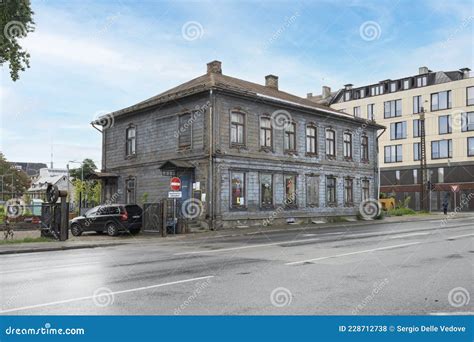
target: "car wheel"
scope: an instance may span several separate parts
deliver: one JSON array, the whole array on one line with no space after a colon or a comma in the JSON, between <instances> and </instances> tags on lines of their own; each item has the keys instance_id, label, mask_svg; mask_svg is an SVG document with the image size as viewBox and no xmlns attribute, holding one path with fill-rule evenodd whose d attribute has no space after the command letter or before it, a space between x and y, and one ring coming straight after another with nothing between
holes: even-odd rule
<instances>
[{"instance_id":1,"label":"car wheel","mask_svg":"<svg viewBox=\"0 0 474 342\"><path fill-rule=\"evenodd\" d=\"M108 223L106 227L107 227L107 234L110 236L114 236L118 235L118 230L117 226L113 223Z\"/></svg>"},{"instance_id":2,"label":"car wheel","mask_svg":"<svg viewBox=\"0 0 474 342\"><path fill-rule=\"evenodd\" d=\"M71 234L74 236L80 236L82 234L82 230L79 224L73 224L72 226L71 224L70 231L71 229Z\"/></svg>"}]
</instances>

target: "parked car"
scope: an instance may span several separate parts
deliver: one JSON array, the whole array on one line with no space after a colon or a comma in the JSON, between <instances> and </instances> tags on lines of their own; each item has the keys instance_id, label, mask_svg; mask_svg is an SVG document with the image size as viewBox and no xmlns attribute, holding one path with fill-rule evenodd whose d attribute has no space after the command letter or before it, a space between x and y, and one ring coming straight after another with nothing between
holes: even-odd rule
<instances>
[{"instance_id":1,"label":"parked car","mask_svg":"<svg viewBox=\"0 0 474 342\"><path fill-rule=\"evenodd\" d=\"M86 212L83 216L76 217L70 220L70 229L73 236L80 236L83 232L92 231L99 233L106 233L110 236L115 236L122 232L127 232L131 234L137 234L141 230L142 224L142 210L137 204L113 204L109 205L103 205L95 207Z\"/></svg>"}]
</instances>

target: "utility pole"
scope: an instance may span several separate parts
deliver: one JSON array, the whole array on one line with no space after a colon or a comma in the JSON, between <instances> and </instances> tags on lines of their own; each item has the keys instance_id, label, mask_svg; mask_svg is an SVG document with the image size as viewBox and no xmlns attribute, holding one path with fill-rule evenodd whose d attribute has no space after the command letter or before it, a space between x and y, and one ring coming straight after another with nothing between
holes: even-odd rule
<instances>
[{"instance_id":1,"label":"utility pole","mask_svg":"<svg viewBox=\"0 0 474 342\"><path fill-rule=\"evenodd\" d=\"M423 107L421 110L419 122L420 128L420 172L422 180L420 187L421 191L420 192L420 199L421 203L420 208L423 210L427 210L427 188L428 180L426 158L426 145L425 122L425 110Z\"/></svg>"}]
</instances>

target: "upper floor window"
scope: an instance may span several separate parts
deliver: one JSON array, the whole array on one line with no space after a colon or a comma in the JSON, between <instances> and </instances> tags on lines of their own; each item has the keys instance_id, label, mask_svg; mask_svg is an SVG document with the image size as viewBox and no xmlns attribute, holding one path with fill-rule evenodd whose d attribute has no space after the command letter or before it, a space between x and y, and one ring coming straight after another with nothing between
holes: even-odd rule
<instances>
[{"instance_id":1,"label":"upper floor window","mask_svg":"<svg viewBox=\"0 0 474 342\"><path fill-rule=\"evenodd\" d=\"M390 123L390 130L391 140L405 139L406 137L407 132L406 125L406 121L392 123Z\"/></svg>"},{"instance_id":2,"label":"upper floor window","mask_svg":"<svg viewBox=\"0 0 474 342\"><path fill-rule=\"evenodd\" d=\"M344 94L344 99L345 101L349 101L351 98L351 93L350 91L346 91Z\"/></svg>"},{"instance_id":3,"label":"upper floor window","mask_svg":"<svg viewBox=\"0 0 474 342\"><path fill-rule=\"evenodd\" d=\"M367 107L367 119L370 120L374 120L374 104L368 104Z\"/></svg>"},{"instance_id":4,"label":"upper floor window","mask_svg":"<svg viewBox=\"0 0 474 342\"><path fill-rule=\"evenodd\" d=\"M231 114L231 144L241 145L245 145L245 115L242 113L234 112L232 113Z\"/></svg>"},{"instance_id":5,"label":"upper floor window","mask_svg":"<svg viewBox=\"0 0 474 342\"><path fill-rule=\"evenodd\" d=\"M431 158L434 159L448 158L452 158L452 140L450 139L448 140L444 140L432 141L431 144Z\"/></svg>"},{"instance_id":6,"label":"upper floor window","mask_svg":"<svg viewBox=\"0 0 474 342\"><path fill-rule=\"evenodd\" d=\"M401 100L391 100L393 101L388 101L384 102L384 118L398 117L402 115L402 105Z\"/></svg>"},{"instance_id":7,"label":"upper floor window","mask_svg":"<svg viewBox=\"0 0 474 342\"><path fill-rule=\"evenodd\" d=\"M413 146L413 160L415 161L419 161L421 157L421 147L420 143L414 143Z\"/></svg>"},{"instance_id":8,"label":"upper floor window","mask_svg":"<svg viewBox=\"0 0 474 342\"><path fill-rule=\"evenodd\" d=\"M403 80L403 89L406 90L410 88L410 79L407 79Z\"/></svg>"},{"instance_id":9,"label":"upper floor window","mask_svg":"<svg viewBox=\"0 0 474 342\"><path fill-rule=\"evenodd\" d=\"M313 155L317 155L317 130L316 126L312 125L308 125L307 127L306 125L306 153L309 154Z\"/></svg>"},{"instance_id":10,"label":"upper floor window","mask_svg":"<svg viewBox=\"0 0 474 342\"><path fill-rule=\"evenodd\" d=\"M287 124L285 129L284 132L284 150L287 151L296 151L296 123L292 122L288 124Z\"/></svg>"},{"instance_id":11,"label":"upper floor window","mask_svg":"<svg viewBox=\"0 0 474 342\"><path fill-rule=\"evenodd\" d=\"M474 131L474 112L468 112L466 113L462 113L462 130L463 132L470 131Z\"/></svg>"},{"instance_id":12,"label":"upper floor window","mask_svg":"<svg viewBox=\"0 0 474 342\"><path fill-rule=\"evenodd\" d=\"M417 119L416 119L414 120L413 121L413 137L420 137L421 135L421 124L422 126L421 120Z\"/></svg>"},{"instance_id":13,"label":"upper floor window","mask_svg":"<svg viewBox=\"0 0 474 342\"><path fill-rule=\"evenodd\" d=\"M450 91L445 91L431 94L431 111L441 110L451 108L451 91L449 90Z\"/></svg>"},{"instance_id":14,"label":"upper floor window","mask_svg":"<svg viewBox=\"0 0 474 342\"><path fill-rule=\"evenodd\" d=\"M374 96L379 95L384 93L384 86L382 85L375 85L377 86L372 86L370 89L371 96Z\"/></svg>"},{"instance_id":15,"label":"upper floor window","mask_svg":"<svg viewBox=\"0 0 474 342\"><path fill-rule=\"evenodd\" d=\"M422 112L423 111L422 100L422 96L420 95L418 96L414 96L413 99L413 112L414 114L418 114Z\"/></svg>"},{"instance_id":16,"label":"upper floor window","mask_svg":"<svg viewBox=\"0 0 474 342\"><path fill-rule=\"evenodd\" d=\"M361 89L360 90L360 98L364 98L366 95L366 90L367 89L363 88Z\"/></svg>"},{"instance_id":17,"label":"upper floor window","mask_svg":"<svg viewBox=\"0 0 474 342\"><path fill-rule=\"evenodd\" d=\"M445 134L452 133L451 118L451 116L449 115L442 115L444 116L439 116L438 118L439 134Z\"/></svg>"},{"instance_id":18,"label":"upper floor window","mask_svg":"<svg viewBox=\"0 0 474 342\"><path fill-rule=\"evenodd\" d=\"M246 174L243 172L231 172L231 208L241 208L245 207L245 191L246 181L245 183Z\"/></svg>"},{"instance_id":19,"label":"upper floor window","mask_svg":"<svg viewBox=\"0 0 474 342\"><path fill-rule=\"evenodd\" d=\"M266 148L271 149L272 147L272 131L271 118L267 117L262 117L260 120L260 145L262 148Z\"/></svg>"},{"instance_id":20,"label":"upper floor window","mask_svg":"<svg viewBox=\"0 0 474 342\"><path fill-rule=\"evenodd\" d=\"M467 106L474 105L474 86L470 87L467 87L466 90L466 104Z\"/></svg>"},{"instance_id":21,"label":"upper floor window","mask_svg":"<svg viewBox=\"0 0 474 342\"><path fill-rule=\"evenodd\" d=\"M336 153L336 148L335 131L331 129L327 129L326 132L326 155L331 157L335 157Z\"/></svg>"},{"instance_id":22,"label":"upper floor window","mask_svg":"<svg viewBox=\"0 0 474 342\"><path fill-rule=\"evenodd\" d=\"M396 92L397 90L397 82L391 82L390 85L390 92Z\"/></svg>"},{"instance_id":23,"label":"upper floor window","mask_svg":"<svg viewBox=\"0 0 474 342\"><path fill-rule=\"evenodd\" d=\"M427 76L421 76L416 79L416 83L417 87L422 87L427 85Z\"/></svg>"},{"instance_id":24,"label":"upper floor window","mask_svg":"<svg viewBox=\"0 0 474 342\"><path fill-rule=\"evenodd\" d=\"M402 162L402 145L388 145L390 146L385 146L384 151L384 162L387 163Z\"/></svg>"},{"instance_id":25,"label":"upper floor window","mask_svg":"<svg viewBox=\"0 0 474 342\"><path fill-rule=\"evenodd\" d=\"M132 177L125 180L125 198L126 204L135 204L136 202L136 179Z\"/></svg>"},{"instance_id":26,"label":"upper floor window","mask_svg":"<svg viewBox=\"0 0 474 342\"><path fill-rule=\"evenodd\" d=\"M474 156L474 137L468 137L467 140L468 150L467 152L468 156Z\"/></svg>"},{"instance_id":27,"label":"upper floor window","mask_svg":"<svg viewBox=\"0 0 474 342\"><path fill-rule=\"evenodd\" d=\"M343 135L343 146L344 158L351 159L352 157L352 134L348 132L345 132Z\"/></svg>"},{"instance_id":28,"label":"upper floor window","mask_svg":"<svg viewBox=\"0 0 474 342\"><path fill-rule=\"evenodd\" d=\"M353 109L353 115L356 117L361 117L361 107L359 106L355 107Z\"/></svg>"},{"instance_id":29,"label":"upper floor window","mask_svg":"<svg viewBox=\"0 0 474 342\"><path fill-rule=\"evenodd\" d=\"M135 126L131 126L126 129L126 156L132 156L136 154L136 128Z\"/></svg>"},{"instance_id":30,"label":"upper floor window","mask_svg":"<svg viewBox=\"0 0 474 342\"><path fill-rule=\"evenodd\" d=\"M362 135L361 138L361 157L362 161L368 161L369 159L369 141L367 136L366 135Z\"/></svg>"},{"instance_id":31,"label":"upper floor window","mask_svg":"<svg viewBox=\"0 0 474 342\"><path fill-rule=\"evenodd\" d=\"M192 128L192 124L191 113L187 113L179 116L179 129L178 144L179 148L187 148L191 147Z\"/></svg>"}]
</instances>

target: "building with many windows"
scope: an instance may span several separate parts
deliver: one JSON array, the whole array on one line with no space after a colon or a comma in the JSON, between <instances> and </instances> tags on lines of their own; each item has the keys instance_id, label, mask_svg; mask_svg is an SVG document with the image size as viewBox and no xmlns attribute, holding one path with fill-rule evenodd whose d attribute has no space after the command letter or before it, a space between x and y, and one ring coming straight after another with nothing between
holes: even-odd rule
<instances>
[{"instance_id":1,"label":"building with many windows","mask_svg":"<svg viewBox=\"0 0 474 342\"><path fill-rule=\"evenodd\" d=\"M131 203L140 202L146 193L147 201L157 201L168 196L170 177L177 176L182 180L182 206L191 202L199 207L191 216L203 224L210 224L217 228L242 225L281 223L287 220L299 222L339 215L357 215L361 201L377 196L377 131L384 126L334 110L280 90L277 76L271 75L266 76L264 85L249 82L222 74L221 62L213 61L207 65L207 73L181 85L140 103L104 116L92 124L96 126L102 125L103 153L102 172L97 175L103 180L103 200Z\"/></svg>"},{"instance_id":2,"label":"building with many windows","mask_svg":"<svg viewBox=\"0 0 474 342\"><path fill-rule=\"evenodd\" d=\"M319 96L308 95L308 99L363 119L374 120L388 128L379 141L379 161L381 169L381 191L387 193L395 193L399 200L411 196L411 206L416 209L420 208L420 187L422 181L420 171L420 113L425 113L426 156L429 181L433 184L430 196L431 210L441 210L443 201L448 198L452 210L455 203L468 203L462 208L474 210L474 196L469 194L474 193L474 80L468 68L448 72L440 71L434 72L425 67L421 67L418 74L392 80L385 80L378 83L358 87L348 84L336 92L331 92L328 87L323 87L323 93ZM453 189L459 189L454 199Z\"/></svg>"}]
</instances>

